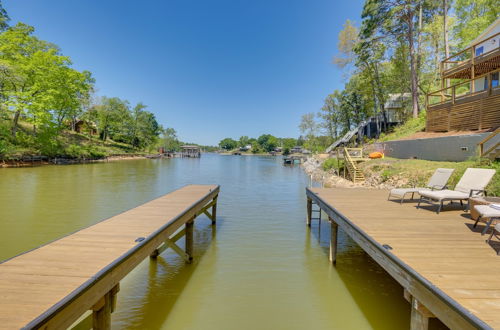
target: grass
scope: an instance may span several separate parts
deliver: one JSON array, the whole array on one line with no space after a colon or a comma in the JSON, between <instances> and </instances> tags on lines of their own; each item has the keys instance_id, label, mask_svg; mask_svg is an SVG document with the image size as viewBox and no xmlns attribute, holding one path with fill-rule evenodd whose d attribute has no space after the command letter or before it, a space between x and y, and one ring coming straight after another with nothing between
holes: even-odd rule
<instances>
[{"instance_id":1,"label":"grass","mask_svg":"<svg viewBox=\"0 0 500 330\"><path fill-rule=\"evenodd\" d=\"M422 111L417 118L412 118L407 120L404 124L399 126L395 128L393 132L386 134L381 134L377 142L381 142L393 140L397 140L411 135L424 130L426 125L426 112Z\"/></svg>"},{"instance_id":2,"label":"grass","mask_svg":"<svg viewBox=\"0 0 500 330\"><path fill-rule=\"evenodd\" d=\"M365 176L372 178L372 180L378 181L382 183L386 182L400 187L424 186L437 168L454 168L455 170L449 181L449 186L453 188L457 183L467 168L489 168L496 169L497 172L486 189L488 195L496 196L500 196L500 162L477 158L461 162L430 161L417 159L401 159L385 158L373 160L360 164Z\"/></svg>"}]
</instances>

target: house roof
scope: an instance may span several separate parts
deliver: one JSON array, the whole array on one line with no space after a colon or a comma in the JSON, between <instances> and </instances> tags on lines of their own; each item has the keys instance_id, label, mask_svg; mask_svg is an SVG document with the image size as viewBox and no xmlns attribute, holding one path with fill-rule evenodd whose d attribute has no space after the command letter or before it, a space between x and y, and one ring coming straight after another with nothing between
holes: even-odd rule
<instances>
[{"instance_id":1,"label":"house roof","mask_svg":"<svg viewBox=\"0 0 500 330\"><path fill-rule=\"evenodd\" d=\"M186 149L199 149L199 146L191 145L184 145L179 148Z\"/></svg>"},{"instance_id":2,"label":"house roof","mask_svg":"<svg viewBox=\"0 0 500 330\"><path fill-rule=\"evenodd\" d=\"M486 39L486 36L498 26L500 25L500 17L499 17L489 26L475 39L469 44L469 47L471 47L476 44L480 43L483 39Z\"/></svg>"}]
</instances>

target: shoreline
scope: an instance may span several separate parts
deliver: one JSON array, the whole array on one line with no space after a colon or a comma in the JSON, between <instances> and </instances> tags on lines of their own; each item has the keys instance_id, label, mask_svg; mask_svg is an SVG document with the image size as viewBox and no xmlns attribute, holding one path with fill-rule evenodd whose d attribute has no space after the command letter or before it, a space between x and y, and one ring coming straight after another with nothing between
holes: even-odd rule
<instances>
[{"instance_id":1,"label":"shoreline","mask_svg":"<svg viewBox=\"0 0 500 330\"><path fill-rule=\"evenodd\" d=\"M120 161L140 159L148 159L147 155L111 155L104 158L94 159L76 159L62 158L34 157L30 160L26 158L17 160L0 160L0 168L12 168L35 167L51 165L73 165L93 163Z\"/></svg>"}]
</instances>

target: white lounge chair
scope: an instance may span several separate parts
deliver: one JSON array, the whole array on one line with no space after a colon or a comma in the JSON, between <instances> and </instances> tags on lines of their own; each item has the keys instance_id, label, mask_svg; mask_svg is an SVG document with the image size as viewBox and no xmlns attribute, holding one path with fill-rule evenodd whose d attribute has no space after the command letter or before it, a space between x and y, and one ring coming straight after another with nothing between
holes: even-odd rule
<instances>
[{"instance_id":1,"label":"white lounge chair","mask_svg":"<svg viewBox=\"0 0 500 330\"><path fill-rule=\"evenodd\" d=\"M500 220L500 209L495 208L490 206L491 205L475 205L474 207L476 211L477 211L479 215L474 225L474 229L476 227L479 221L483 218L488 220L485 227L482 232L481 234L483 235L487 232L493 221L498 220Z\"/></svg>"},{"instance_id":2,"label":"white lounge chair","mask_svg":"<svg viewBox=\"0 0 500 330\"><path fill-rule=\"evenodd\" d=\"M403 188L397 188L393 189L389 192L388 201L393 196L401 198L400 203L402 204L406 195L412 193L412 199L414 198L414 194L420 191L425 191L440 190L445 189L448 181L454 170L455 169L438 168L434 173L425 187Z\"/></svg>"},{"instance_id":3,"label":"white lounge chair","mask_svg":"<svg viewBox=\"0 0 500 330\"><path fill-rule=\"evenodd\" d=\"M468 201L470 197L483 196L486 187L494 176L496 172L494 169L468 168L463 175L457 184L454 190L426 191L419 191L420 199L417 208L419 208L421 203L424 202L432 204L437 203L439 204L437 211L438 215L443 206L443 202L458 200L463 206L463 201ZM469 206L465 209L468 210Z\"/></svg>"}]
</instances>

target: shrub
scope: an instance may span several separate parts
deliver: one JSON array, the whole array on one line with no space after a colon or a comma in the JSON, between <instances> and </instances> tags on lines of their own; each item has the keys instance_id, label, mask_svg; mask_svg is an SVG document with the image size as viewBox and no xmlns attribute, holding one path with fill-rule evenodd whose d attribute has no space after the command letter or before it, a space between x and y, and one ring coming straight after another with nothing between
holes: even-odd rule
<instances>
[{"instance_id":1,"label":"shrub","mask_svg":"<svg viewBox=\"0 0 500 330\"><path fill-rule=\"evenodd\" d=\"M343 160L338 160L335 158L328 158L330 159L326 159L322 164L322 167L324 171L328 171L333 169L339 171L342 167L343 169L344 165Z\"/></svg>"}]
</instances>

